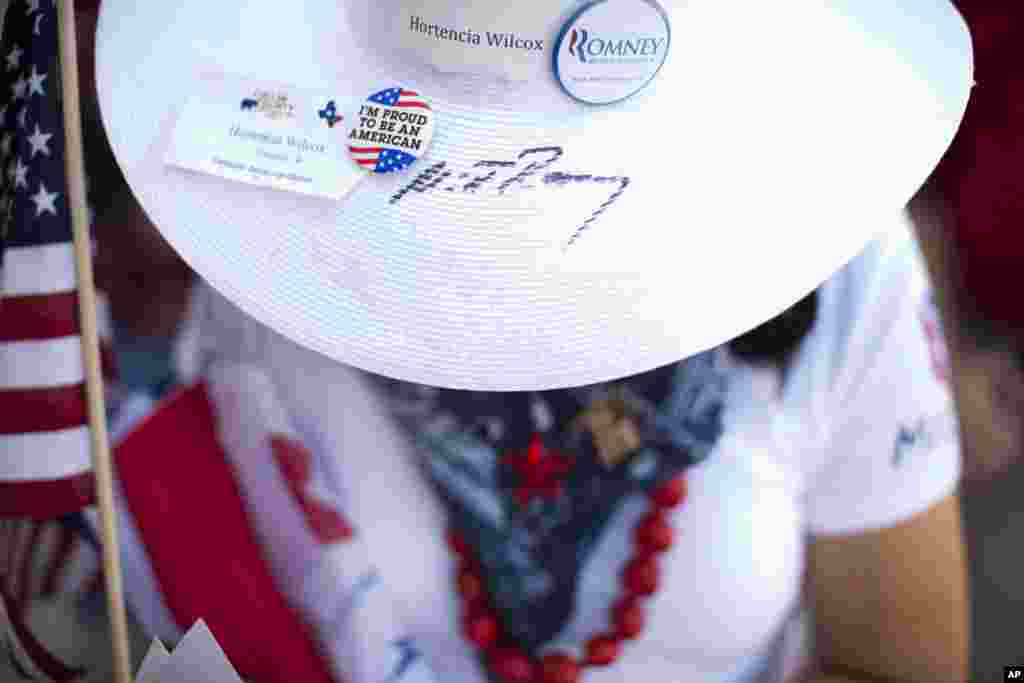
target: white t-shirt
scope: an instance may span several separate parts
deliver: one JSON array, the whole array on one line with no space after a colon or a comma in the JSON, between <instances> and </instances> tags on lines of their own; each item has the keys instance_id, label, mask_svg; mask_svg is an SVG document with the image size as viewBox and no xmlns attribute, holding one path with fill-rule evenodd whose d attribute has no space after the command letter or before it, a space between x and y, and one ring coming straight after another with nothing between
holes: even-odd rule
<instances>
[{"instance_id":1,"label":"white t-shirt","mask_svg":"<svg viewBox=\"0 0 1024 683\"><path fill-rule=\"evenodd\" d=\"M807 535L854 533L892 525L928 508L954 490L961 466L952 401L942 379L942 351L935 337L928 283L914 242L903 225L874 243L821 287L817 323L798 351L784 382L776 370L751 368L727 357L728 383L721 414L721 433L708 457L688 470L689 498L670 515L676 541L661 559L660 590L647 602L646 625L639 639L626 643L614 665L585 671L586 683L755 680L771 660L781 629L800 602ZM445 541L445 507L419 464L427 456L415 449L365 375L295 345L245 315L205 286L197 296L190 335L194 367L222 361L240 362L266 372L296 432L321 455L334 483L339 481L347 511L400 610L403 627L415 636L424 656L445 683L485 683L474 649L464 640L454 584L455 560ZM633 527L648 507L640 497L617 509L583 567L577 587L577 607L556 640L571 651L608 626L608 607L620 594L618 574L631 553Z\"/></svg>"}]
</instances>

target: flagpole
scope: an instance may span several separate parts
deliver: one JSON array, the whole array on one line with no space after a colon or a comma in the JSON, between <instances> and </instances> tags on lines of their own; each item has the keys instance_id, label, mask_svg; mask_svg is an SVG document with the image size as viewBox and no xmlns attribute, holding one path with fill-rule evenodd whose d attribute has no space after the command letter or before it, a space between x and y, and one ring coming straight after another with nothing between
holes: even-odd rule
<instances>
[{"instance_id":1,"label":"flagpole","mask_svg":"<svg viewBox=\"0 0 1024 683\"><path fill-rule=\"evenodd\" d=\"M114 509L112 466L107 429L97 323L96 292L94 283L84 171L74 0L58 0L57 5L60 22L60 57L66 151L66 171L77 275L83 356L85 369L92 457L102 539L102 560L112 641L114 679L116 683L131 683L130 654Z\"/></svg>"}]
</instances>

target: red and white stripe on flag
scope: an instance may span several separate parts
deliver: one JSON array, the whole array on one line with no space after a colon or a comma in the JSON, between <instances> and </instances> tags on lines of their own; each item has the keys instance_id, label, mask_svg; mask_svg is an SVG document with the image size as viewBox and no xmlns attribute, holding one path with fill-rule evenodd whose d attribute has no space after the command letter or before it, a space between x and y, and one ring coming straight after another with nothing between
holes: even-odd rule
<instances>
[{"instance_id":1,"label":"red and white stripe on flag","mask_svg":"<svg viewBox=\"0 0 1024 683\"><path fill-rule=\"evenodd\" d=\"M75 269L70 242L6 249L0 276L0 517L55 518L93 503L90 441L85 389L85 376L79 327ZM111 377L113 363L104 344L104 375Z\"/></svg>"},{"instance_id":2,"label":"red and white stripe on flag","mask_svg":"<svg viewBox=\"0 0 1024 683\"><path fill-rule=\"evenodd\" d=\"M7 249L0 277L3 297L0 301L0 516L54 517L79 509L90 502L91 466L81 342L79 338L75 273L71 244L64 243Z\"/></svg>"}]
</instances>

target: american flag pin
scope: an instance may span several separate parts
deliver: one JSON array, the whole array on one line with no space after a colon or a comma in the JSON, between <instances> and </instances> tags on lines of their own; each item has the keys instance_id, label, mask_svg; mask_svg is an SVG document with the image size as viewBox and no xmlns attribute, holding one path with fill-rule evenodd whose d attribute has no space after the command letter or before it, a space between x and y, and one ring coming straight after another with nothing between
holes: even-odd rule
<instances>
[{"instance_id":1,"label":"american flag pin","mask_svg":"<svg viewBox=\"0 0 1024 683\"><path fill-rule=\"evenodd\" d=\"M349 134L349 151L352 158L359 167L369 172L383 174L403 172L420 159L427 150L433 135L435 114L428 101L418 92L400 86L396 86L375 92L363 103L353 121Z\"/></svg>"}]
</instances>

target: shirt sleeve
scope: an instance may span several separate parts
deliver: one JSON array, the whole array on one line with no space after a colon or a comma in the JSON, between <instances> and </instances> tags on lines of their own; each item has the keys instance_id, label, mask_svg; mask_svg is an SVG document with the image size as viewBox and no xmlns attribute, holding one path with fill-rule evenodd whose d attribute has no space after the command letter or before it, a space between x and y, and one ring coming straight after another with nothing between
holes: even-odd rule
<instances>
[{"instance_id":1,"label":"shirt sleeve","mask_svg":"<svg viewBox=\"0 0 1024 683\"><path fill-rule=\"evenodd\" d=\"M814 468L808 474L805 498L808 531L814 534L850 534L894 525L926 510L954 491L960 475L960 442L955 407L947 384L948 370L946 351L923 261L909 229L901 229L868 248L823 289L822 322L827 326L816 352L825 368L815 401L824 427Z\"/></svg>"},{"instance_id":2,"label":"shirt sleeve","mask_svg":"<svg viewBox=\"0 0 1024 683\"><path fill-rule=\"evenodd\" d=\"M217 291L205 280L198 278L191 289L187 312L175 342L174 357L175 370L180 381L185 384L200 380L211 364L218 362L231 362L244 365L262 366L272 333L268 328L246 314Z\"/></svg>"}]
</instances>

